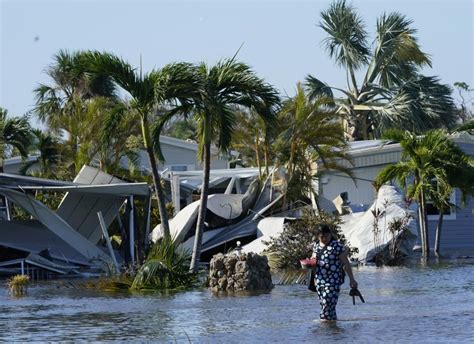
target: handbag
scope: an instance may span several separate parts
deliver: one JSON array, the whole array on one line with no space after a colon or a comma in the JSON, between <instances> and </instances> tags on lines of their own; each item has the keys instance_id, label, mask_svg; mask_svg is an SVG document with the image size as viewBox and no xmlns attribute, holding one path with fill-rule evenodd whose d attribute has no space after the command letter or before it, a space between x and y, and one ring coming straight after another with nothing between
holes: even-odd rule
<instances>
[{"instance_id":1,"label":"handbag","mask_svg":"<svg viewBox=\"0 0 474 344\"><path fill-rule=\"evenodd\" d=\"M315 279L315 271L312 269L311 268L310 279L308 285L308 290L313 291L311 292L316 292L316 286L314 281Z\"/></svg>"}]
</instances>

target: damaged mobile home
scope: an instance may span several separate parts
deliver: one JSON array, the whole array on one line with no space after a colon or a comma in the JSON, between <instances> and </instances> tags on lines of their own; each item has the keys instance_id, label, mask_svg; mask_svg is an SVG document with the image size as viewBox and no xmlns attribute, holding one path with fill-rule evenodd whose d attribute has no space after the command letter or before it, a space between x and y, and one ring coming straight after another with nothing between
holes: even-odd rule
<instances>
[{"instance_id":1,"label":"damaged mobile home","mask_svg":"<svg viewBox=\"0 0 474 344\"><path fill-rule=\"evenodd\" d=\"M134 199L143 199L145 206L144 233L149 232L150 220L150 189L146 183L128 183L88 166L84 166L73 182L58 181L8 174L0 174L0 195L8 200L3 210L3 218L0 222L0 272L9 273L25 273L30 270L45 274L52 273L65 275L73 273L118 269L123 259L110 245L107 229L116 218L121 222L119 211L122 206L126 206L128 223L122 223L123 227L128 227L127 236L131 247L127 257L132 263L136 260L134 244L135 240L135 215ZM65 194L57 210L53 210L34 198L35 192L65 192ZM20 208L27 212L30 218L26 220L15 220L10 217L11 206ZM103 241L107 243L107 247L103 245Z\"/></svg>"},{"instance_id":2,"label":"damaged mobile home","mask_svg":"<svg viewBox=\"0 0 474 344\"><path fill-rule=\"evenodd\" d=\"M233 170L212 171L211 185L225 185L225 192L209 195L202 246L203 260L207 260L218 252L226 252L236 247L236 242L241 240L243 252L253 252L261 254L267 248L265 244L272 237L280 235L287 223L293 221L300 216L302 208L311 208L316 209L315 205L303 204L301 208L283 211L281 206L285 191L284 186L274 181L285 178L283 171L274 170L274 174L282 174L276 178L270 176L264 183L260 183L255 172L248 169ZM357 208L353 210L348 199L340 196L331 201L320 195L317 201L318 208L328 213L341 214L343 222L341 229L352 247L358 247L358 252L353 258L361 263L367 263L397 247L401 254L410 255L417 236L416 223L413 212L405 207L403 196L393 186L382 186L373 204L364 210ZM175 217L170 220L170 229L172 237L186 249L191 251L194 241L194 235L200 201L194 201L176 213ZM188 177L200 177L200 172L178 172L170 177L173 190L179 190L184 178L189 184ZM163 235L160 224L151 232L151 240L156 243ZM179 198L175 193L173 197L177 208ZM403 226L397 229L395 224L399 224ZM194 184L200 185L199 178Z\"/></svg>"},{"instance_id":3,"label":"damaged mobile home","mask_svg":"<svg viewBox=\"0 0 474 344\"><path fill-rule=\"evenodd\" d=\"M210 188L215 190L218 185L225 188L224 193L214 193L209 195L202 246L202 260L209 260L215 252L225 252L234 247L237 240L245 242L252 241L256 237L258 222L272 211L283 198L283 193L277 182L283 178L282 171L274 169L264 182L260 182L258 176L258 169L248 169L211 170ZM171 236L187 250L191 250L194 242L194 235L200 201L197 200L189 204L181 210L177 212L174 218L170 220L170 228ZM179 209L179 186L184 184L199 185L202 172L192 171L194 172L173 172L170 178L172 185L172 197L174 201L175 209ZM164 236L160 224L153 229L150 239L155 242Z\"/></svg>"}]
</instances>

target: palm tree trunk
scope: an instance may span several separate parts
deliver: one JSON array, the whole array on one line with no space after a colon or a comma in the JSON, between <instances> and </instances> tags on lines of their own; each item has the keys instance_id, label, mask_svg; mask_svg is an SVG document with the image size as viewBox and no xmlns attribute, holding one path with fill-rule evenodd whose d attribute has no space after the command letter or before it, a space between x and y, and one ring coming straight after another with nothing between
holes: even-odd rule
<instances>
[{"instance_id":1,"label":"palm tree trunk","mask_svg":"<svg viewBox=\"0 0 474 344\"><path fill-rule=\"evenodd\" d=\"M198 267L200 259L202 242L202 238L204 229L204 221L206 216L208 196L209 190L210 168L210 147L211 145L209 141L204 147L204 154L203 158L204 162L203 181L201 192L201 199L197 222L196 229L194 244L190 269L191 272L195 273L198 271Z\"/></svg>"},{"instance_id":2,"label":"palm tree trunk","mask_svg":"<svg viewBox=\"0 0 474 344\"><path fill-rule=\"evenodd\" d=\"M424 241L422 245L422 254L423 258L428 258L429 256L429 238L427 218L426 205L424 192L422 190L420 199L421 213L421 218L423 222L423 229L422 227L423 232L422 237Z\"/></svg>"},{"instance_id":3,"label":"palm tree trunk","mask_svg":"<svg viewBox=\"0 0 474 344\"><path fill-rule=\"evenodd\" d=\"M153 148L152 149L149 128L146 119L142 119L142 132L144 143L145 148L147 152L152 173L158 205L163 233L165 237L170 237L170 232L168 218L165 203L165 198L161 183Z\"/></svg>"},{"instance_id":4,"label":"palm tree trunk","mask_svg":"<svg viewBox=\"0 0 474 344\"><path fill-rule=\"evenodd\" d=\"M354 92L357 99L359 96L359 92L357 84L355 77L354 69L353 69L352 65L349 64L349 70Z\"/></svg>"},{"instance_id":5,"label":"palm tree trunk","mask_svg":"<svg viewBox=\"0 0 474 344\"><path fill-rule=\"evenodd\" d=\"M264 149L264 156L265 170L265 174L268 178L269 174L269 155L268 146L265 142Z\"/></svg>"},{"instance_id":6,"label":"palm tree trunk","mask_svg":"<svg viewBox=\"0 0 474 344\"><path fill-rule=\"evenodd\" d=\"M424 228L425 224L424 223L424 218L421 203L421 201L419 201L418 204L418 218L420 234L421 244L422 252L422 256L425 248L425 235Z\"/></svg>"},{"instance_id":7,"label":"palm tree trunk","mask_svg":"<svg viewBox=\"0 0 474 344\"><path fill-rule=\"evenodd\" d=\"M364 114L362 114L362 134L363 140L368 140L368 129L367 116Z\"/></svg>"},{"instance_id":8,"label":"palm tree trunk","mask_svg":"<svg viewBox=\"0 0 474 344\"><path fill-rule=\"evenodd\" d=\"M436 232L435 242L435 246L434 250L436 257L439 257L440 255L440 239L443 221L444 214L442 209L440 209L440 213L439 215L437 227Z\"/></svg>"},{"instance_id":9,"label":"palm tree trunk","mask_svg":"<svg viewBox=\"0 0 474 344\"><path fill-rule=\"evenodd\" d=\"M5 196L1 195L0 196L0 206L5 207L5 210L7 206L7 199ZM0 156L0 173L4 173L4 164L3 153L2 151L2 156ZM5 211L5 218L9 217L8 216L7 211L6 209ZM0 219L1 217L1 212L0 214Z\"/></svg>"},{"instance_id":10,"label":"palm tree trunk","mask_svg":"<svg viewBox=\"0 0 474 344\"><path fill-rule=\"evenodd\" d=\"M258 135L255 139L255 144L256 160L259 173L259 177L261 180L261 165L259 148L259 142Z\"/></svg>"}]
</instances>

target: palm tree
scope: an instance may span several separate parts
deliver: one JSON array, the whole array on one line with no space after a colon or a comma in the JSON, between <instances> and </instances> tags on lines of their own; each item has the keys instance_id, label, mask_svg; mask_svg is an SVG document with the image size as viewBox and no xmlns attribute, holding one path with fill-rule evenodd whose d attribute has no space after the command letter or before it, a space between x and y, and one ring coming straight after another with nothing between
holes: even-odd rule
<instances>
[{"instance_id":1,"label":"palm tree","mask_svg":"<svg viewBox=\"0 0 474 344\"><path fill-rule=\"evenodd\" d=\"M31 130L27 116L7 118L8 111L0 107L0 173L4 173L4 159L9 152L13 149L17 149L21 156L25 158L28 156L28 149L31 143ZM0 202L3 207L7 206L7 201L4 196L0 196Z\"/></svg>"},{"instance_id":2,"label":"palm tree","mask_svg":"<svg viewBox=\"0 0 474 344\"><path fill-rule=\"evenodd\" d=\"M311 101L302 86L298 83L296 95L284 103L282 108L278 115L278 121L281 131L276 144L275 151L279 152L278 157L279 163L286 166L288 183L287 198L291 200L296 200L306 195L314 195L313 180L327 170L338 170L351 176L350 168L343 166L342 161L350 162L350 158L346 152L347 144L344 139L342 126L333 107L328 104L328 99L322 98ZM317 175L314 174L314 162L321 162Z\"/></svg>"},{"instance_id":3,"label":"palm tree","mask_svg":"<svg viewBox=\"0 0 474 344\"><path fill-rule=\"evenodd\" d=\"M31 128L27 116L19 117L15 117L7 118L8 111L0 107L0 173L3 173L4 169L4 159L7 153L12 149L17 149L21 156L26 158L28 155L28 150L31 143Z\"/></svg>"},{"instance_id":4,"label":"palm tree","mask_svg":"<svg viewBox=\"0 0 474 344\"><path fill-rule=\"evenodd\" d=\"M164 237L162 241L153 245L144 263L139 269L130 287L131 290L143 290L150 289L154 290L161 289L178 289L189 288L195 286L197 281L197 275L189 273L188 267L190 258L190 254L181 248L178 243L174 242L171 237Z\"/></svg>"},{"instance_id":5,"label":"palm tree","mask_svg":"<svg viewBox=\"0 0 474 344\"><path fill-rule=\"evenodd\" d=\"M456 206L450 203L450 197L455 187L461 192L463 205L466 201L468 196L474 195L474 159L465 154L463 150L458 145L452 141L447 133L439 129L437 132L439 144L435 149L433 156L434 162L432 163L444 172L437 177L437 187L438 199L434 199L433 203L439 212L438 224L437 224L434 250L435 256L440 256L440 251L441 233L443 222L444 212ZM445 179L440 181L441 177Z\"/></svg>"},{"instance_id":6,"label":"palm tree","mask_svg":"<svg viewBox=\"0 0 474 344\"><path fill-rule=\"evenodd\" d=\"M389 128L407 129L418 133L434 128L445 127L450 128L455 124L456 116L455 106L448 86L440 84L438 77L429 77L421 75L421 68L431 66L430 56L420 50L411 21L399 13L383 14L377 21L376 38L371 51L367 39L367 33L363 21L353 7L347 4L345 0L337 0L325 11L321 13L322 20L320 26L328 35L324 42L329 54L337 64L345 69L347 78L347 89L329 86L310 74L306 80L313 96L325 95L333 98L339 107L339 111L345 114L348 134L349 138L358 140L379 137L382 132ZM332 90L336 90L343 94L343 98L335 99ZM356 80L364 66L366 70L362 80Z\"/></svg>"},{"instance_id":7,"label":"palm tree","mask_svg":"<svg viewBox=\"0 0 474 344\"><path fill-rule=\"evenodd\" d=\"M230 147L236 121L235 107L240 107L253 109L263 118L267 121L271 121L274 117L275 108L279 103L279 98L275 89L257 76L248 65L236 61L232 58L222 60L213 66L209 66L203 63L195 67L195 76L198 80L198 84L192 95L192 104L187 109L187 113L192 115L198 123L199 151L199 157L203 164L203 180L201 190L201 200L196 228L195 240L193 250L190 271L197 272L199 264L209 188L211 145L213 141L219 149L224 152ZM158 133L166 122L173 117L174 113L169 113L161 122L157 129Z\"/></svg>"},{"instance_id":8,"label":"palm tree","mask_svg":"<svg viewBox=\"0 0 474 344\"><path fill-rule=\"evenodd\" d=\"M236 111L236 125L234 129L232 147L233 148L244 154L244 159L249 159L252 164L256 164L259 171L259 177L262 178L262 166L264 171L264 175L268 176L269 172L271 142L275 139L278 133L277 126L273 124L271 125L267 122L253 110L248 111Z\"/></svg>"},{"instance_id":9,"label":"palm tree","mask_svg":"<svg viewBox=\"0 0 474 344\"><path fill-rule=\"evenodd\" d=\"M49 133L45 133L38 129L33 129L32 134L33 138L31 148L31 153L38 155L36 159L26 162L20 170L20 174L26 175L33 166L37 165L38 176L44 178L51 178L53 175L57 177L60 162L62 158L61 153L60 141L56 136Z\"/></svg>"},{"instance_id":10,"label":"palm tree","mask_svg":"<svg viewBox=\"0 0 474 344\"><path fill-rule=\"evenodd\" d=\"M441 234L444 217L444 213L456 205L449 203L450 197L454 189L446 183L438 183L438 188L437 190L439 195L439 199L433 201L434 206L437 208L439 212L435 236L434 252L437 257L441 256L440 255L440 250Z\"/></svg>"},{"instance_id":11,"label":"palm tree","mask_svg":"<svg viewBox=\"0 0 474 344\"><path fill-rule=\"evenodd\" d=\"M41 84L34 90L36 101L34 111L42 122L47 124L49 128L61 136L66 132L66 143L69 148L73 161L71 173L77 172L81 168L83 163L87 163L91 160L90 156L94 154L92 147L96 138L91 139L91 133L97 133L101 120L102 112L107 104L111 104L111 100L116 99L115 86L109 76L88 74L79 68L84 52L70 52L61 50L54 57L54 63L45 71L52 81L49 85Z\"/></svg>"},{"instance_id":12,"label":"palm tree","mask_svg":"<svg viewBox=\"0 0 474 344\"><path fill-rule=\"evenodd\" d=\"M402 160L396 164L386 166L377 177L377 184L381 185L394 179L406 189L408 198L415 201L418 205L418 215L422 246L422 256L425 258L429 257L429 242L426 204L429 199L440 208L441 219L438 224L442 224L442 211L449 206L448 196L453 187L459 187L464 194L472 192L474 172L468 158L456 144L451 141L444 130L433 130L421 137L411 133L398 130L390 130L384 136L388 139L399 142L402 148ZM441 231L441 225L437 228Z\"/></svg>"},{"instance_id":13,"label":"palm tree","mask_svg":"<svg viewBox=\"0 0 474 344\"><path fill-rule=\"evenodd\" d=\"M155 154L162 158L158 139L153 143L150 120L157 105L175 100L179 102L176 111L185 105L190 89L195 89L191 65L183 63L170 64L159 70L144 74L134 68L130 64L113 54L90 51L83 53L82 68L92 75L104 78L108 76L119 86L131 96L130 107L139 115L144 147L148 156L156 193L163 231L165 236L170 236L168 217L165 204L165 198L158 169Z\"/></svg>"}]
</instances>

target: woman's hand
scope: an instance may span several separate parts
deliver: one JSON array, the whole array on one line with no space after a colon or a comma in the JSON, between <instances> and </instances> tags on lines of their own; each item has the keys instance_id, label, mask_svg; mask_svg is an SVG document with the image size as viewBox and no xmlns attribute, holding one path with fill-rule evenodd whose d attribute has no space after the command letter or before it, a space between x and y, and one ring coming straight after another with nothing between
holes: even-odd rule
<instances>
[{"instance_id":1,"label":"woman's hand","mask_svg":"<svg viewBox=\"0 0 474 344\"><path fill-rule=\"evenodd\" d=\"M350 282L350 287L353 288L357 288L358 286L358 284L356 280L354 279L353 278Z\"/></svg>"}]
</instances>

